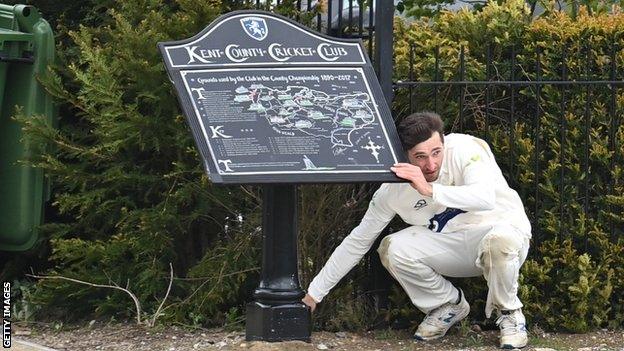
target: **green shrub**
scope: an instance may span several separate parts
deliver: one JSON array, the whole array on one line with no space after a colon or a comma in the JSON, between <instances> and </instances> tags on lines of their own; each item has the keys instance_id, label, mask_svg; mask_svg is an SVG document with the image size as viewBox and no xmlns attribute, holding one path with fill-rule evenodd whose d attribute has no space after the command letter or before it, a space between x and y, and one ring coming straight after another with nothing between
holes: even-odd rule
<instances>
[{"instance_id":1,"label":"green shrub","mask_svg":"<svg viewBox=\"0 0 624 351\"><path fill-rule=\"evenodd\" d=\"M250 236L235 219L243 215L246 229L257 227L257 201L248 188L212 186L204 173L196 150L156 47L156 42L191 37L220 13L220 1L187 1L167 2L147 1L119 1L108 9L111 24L103 27L83 27L68 33L73 41L72 46L59 48L64 54L58 67L42 80L46 87L62 104L61 129L57 132L36 118L21 118L31 143L43 152L31 163L46 170L54 185L53 204L59 215L42 228L50 238L52 268L47 274L64 276L100 284L116 284L126 287L137 295L146 313L153 313L165 294L169 281L169 262L173 264L176 278L169 301L188 310L164 309L173 316L189 315L193 308L181 302L217 273L227 293L218 286L219 296L204 296L206 303L218 306L240 304L239 291L248 278L256 274L258 253L250 243L242 249L230 243ZM54 308L69 311L76 317L96 312L103 316L122 313L130 317L134 312L133 302L122 292L50 280L38 282L32 299L45 307L41 313L52 313ZM224 257L230 264L217 270L202 268L209 257ZM206 323L217 323L220 319L214 308L203 315ZM205 272L209 278L186 280L180 278L199 278Z\"/></svg>"},{"instance_id":2,"label":"green shrub","mask_svg":"<svg viewBox=\"0 0 624 351\"><path fill-rule=\"evenodd\" d=\"M67 33L71 41L63 42L61 64L41 80L62 105L61 130L53 130L40 119L20 117L31 143L42 152L31 164L44 168L53 181L56 215L43 229L50 239L50 270L44 272L102 284L116 283L136 293L147 315L155 312L169 284L169 262L173 263L175 277L163 319L196 325L238 325L258 280L260 257L260 188L213 186L207 179L155 45L157 41L186 39L201 30L221 12L238 8L238 1L117 1L105 12L92 17L104 26L83 26ZM491 88L490 105L486 110L484 87L466 86L462 124L466 130L488 138L513 187L518 190L535 222L533 248L521 272L521 297L531 321L545 327L581 331L597 327L621 325L624 320L623 292L624 288L624 190L622 170L624 131L620 118L612 129L612 115L621 116L623 95L618 89L616 96L617 111L609 111L611 93L608 87L592 90L589 100L584 86L566 89L567 104L562 114L562 88L545 85L540 95L539 138L535 135L536 93L534 86L514 89L515 119L510 119L511 99L509 87ZM518 79L536 80L536 48L541 50L542 79L561 79L561 61L566 63L569 79L609 79L612 42L623 48L624 15L619 13L590 15L580 10L575 19L555 12L532 22L521 0L513 0L500 5L492 1L479 12L442 13L435 21L420 20L409 25L395 22L395 79L434 80L435 73L434 51L439 48L440 79L458 81L461 45L465 51L465 80L508 79L512 73L511 46L517 55L514 73ZM318 185L301 187L299 254L302 286L306 286L341 240L357 223L374 188L366 185ZM375 312L369 298L369 261L363 260L319 307L314 319L319 327L330 329L361 329L379 319L420 318L401 290L392 289L389 311ZM28 289L28 297L39 315L71 312L75 318L95 314L133 317L133 304L125 293L44 279ZM461 87L441 87L436 93L430 88L399 89L393 106L398 117L414 110L433 110L435 105L453 130L458 131ZM482 310L486 286L481 279L460 280L475 311ZM586 105L592 118L589 127L589 173L584 158ZM315 14L299 14L286 1L278 11L310 21ZM485 57L490 43L494 69L486 78ZM615 63L622 68L624 56L618 49ZM563 144L559 126L562 121L567 125ZM589 70L583 64L589 50ZM585 184L591 199L585 201ZM534 156L538 141L541 153Z\"/></svg>"},{"instance_id":3,"label":"green shrub","mask_svg":"<svg viewBox=\"0 0 624 351\"><path fill-rule=\"evenodd\" d=\"M238 1L112 1L106 12L97 11L98 22L108 25L77 27L72 20L65 24L62 34L72 39L60 43L61 63L40 80L61 105L61 127L58 131L45 124L45 119L19 116L32 146L40 151L37 157L28 161L34 166L44 168L54 185L53 205L57 212L42 229L49 239L51 268L43 273L99 284L120 285L135 293L146 315L154 313L164 297L169 281L169 262L173 263L175 278L161 319L199 325L223 325L237 322L258 283L261 241L260 228L260 190L255 187L215 186L208 181L156 46L157 42L188 38L200 31L222 12L240 8ZM341 237L366 193L361 186L321 186L302 188L301 228L303 265L302 280L305 285L330 252L328 247ZM135 312L134 302L124 292L56 280L41 280L28 293L40 316L64 315L74 319L94 315L132 318ZM292 9L293 2L283 2L276 11L293 16L300 14ZM316 10L300 16L303 21L310 21Z\"/></svg>"},{"instance_id":4,"label":"green shrub","mask_svg":"<svg viewBox=\"0 0 624 351\"><path fill-rule=\"evenodd\" d=\"M620 88L614 95L606 84L598 87L545 85L541 88L538 108L536 86L516 87L496 86L489 89L489 105L486 105L486 91L483 86L467 85L464 91L462 123L465 131L488 139L510 183L522 197L529 215L534 221L532 247L529 258L522 269L520 296L531 321L549 328L560 328L578 332L598 327L621 325L624 314L622 303L623 280L624 218L622 171L624 132L621 117L624 97ZM396 26L396 79L435 80L435 50L439 53L440 80L460 80L460 53L463 47L465 58L465 80L510 80L512 76L520 80L537 80L537 51L540 51L540 80L609 80L614 48L615 66L622 67L624 63L624 16L618 9L612 14L589 14L583 7L574 19L565 13L554 12L532 21L524 2L512 0L500 5L491 2L480 12L443 13L435 22L421 21L407 26L401 23ZM410 99L414 110L435 109L434 90L427 88L401 89L393 103L401 115L409 113ZM461 87L440 87L438 91L438 109L455 132L459 131ZM470 281L467 289L485 295L484 282ZM489 46L492 61L491 74L487 77L486 57ZM616 110L608 109L613 95ZM515 102L512 119L511 94ZM535 156L539 142L539 156ZM512 53L516 54L513 67ZM410 67L410 54L414 61Z\"/></svg>"}]
</instances>

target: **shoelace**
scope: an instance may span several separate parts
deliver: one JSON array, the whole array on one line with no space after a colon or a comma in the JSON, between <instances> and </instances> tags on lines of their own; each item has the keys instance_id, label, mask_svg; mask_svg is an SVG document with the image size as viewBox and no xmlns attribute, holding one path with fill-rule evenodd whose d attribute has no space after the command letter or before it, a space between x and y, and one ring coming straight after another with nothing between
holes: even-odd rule
<instances>
[{"instance_id":1,"label":"shoelace","mask_svg":"<svg viewBox=\"0 0 624 351\"><path fill-rule=\"evenodd\" d=\"M508 335L513 334L517 332L517 322L515 316L512 314L506 314L508 315L503 314L496 320L496 324L499 326L502 335Z\"/></svg>"}]
</instances>

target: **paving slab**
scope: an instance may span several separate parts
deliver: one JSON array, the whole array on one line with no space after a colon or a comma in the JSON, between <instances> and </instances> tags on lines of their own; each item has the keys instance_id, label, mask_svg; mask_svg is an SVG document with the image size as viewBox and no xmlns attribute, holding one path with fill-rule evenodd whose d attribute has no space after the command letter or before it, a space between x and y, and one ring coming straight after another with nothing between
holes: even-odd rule
<instances>
[{"instance_id":1,"label":"paving slab","mask_svg":"<svg viewBox=\"0 0 624 351\"><path fill-rule=\"evenodd\" d=\"M27 341L17 339L13 338L10 350L17 351L57 351L57 350L50 348L34 343Z\"/></svg>"}]
</instances>

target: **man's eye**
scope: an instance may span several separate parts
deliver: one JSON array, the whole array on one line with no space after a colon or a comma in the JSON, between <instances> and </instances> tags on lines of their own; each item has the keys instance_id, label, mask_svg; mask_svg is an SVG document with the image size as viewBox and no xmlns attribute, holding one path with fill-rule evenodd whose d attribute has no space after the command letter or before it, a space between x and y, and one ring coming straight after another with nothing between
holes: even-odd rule
<instances>
[{"instance_id":1,"label":"man's eye","mask_svg":"<svg viewBox=\"0 0 624 351\"><path fill-rule=\"evenodd\" d=\"M433 152L433 156L438 156L440 153L439 149L438 151Z\"/></svg>"}]
</instances>

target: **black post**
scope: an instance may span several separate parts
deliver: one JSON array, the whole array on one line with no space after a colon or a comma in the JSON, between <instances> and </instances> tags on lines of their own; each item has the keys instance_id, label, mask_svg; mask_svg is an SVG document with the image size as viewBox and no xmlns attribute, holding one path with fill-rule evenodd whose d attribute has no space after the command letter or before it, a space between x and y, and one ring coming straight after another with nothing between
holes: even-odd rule
<instances>
[{"instance_id":1,"label":"black post","mask_svg":"<svg viewBox=\"0 0 624 351\"><path fill-rule=\"evenodd\" d=\"M381 0L376 0L375 24L374 28L375 34L375 47L374 66L376 69L377 76L388 105L391 106L393 97L392 81L393 61L393 35L394 5L393 1Z\"/></svg>"},{"instance_id":2,"label":"black post","mask_svg":"<svg viewBox=\"0 0 624 351\"><path fill-rule=\"evenodd\" d=\"M392 75L393 71L393 24L395 7L393 1L381 0L371 0L371 4L375 1L374 26L374 65L381 88L388 105L392 110L392 100L394 96L393 89ZM378 255L375 251L382 239L389 233L387 227L368 252L370 266L369 270L372 274L372 282L371 290L374 291L374 303L377 310L384 310L388 308L390 288L393 282L392 278L382 265ZM379 321L374 321L373 328L386 327L386 321Z\"/></svg>"},{"instance_id":3,"label":"black post","mask_svg":"<svg viewBox=\"0 0 624 351\"><path fill-rule=\"evenodd\" d=\"M290 184L281 184L277 185L265 185L263 192L263 250L262 271L260 284L253 294L255 301L247 304L246 340L276 341L297 340L310 341L311 329L311 315L308 307L303 304L301 300L305 294L299 285L297 262L297 186Z\"/></svg>"}]
</instances>

